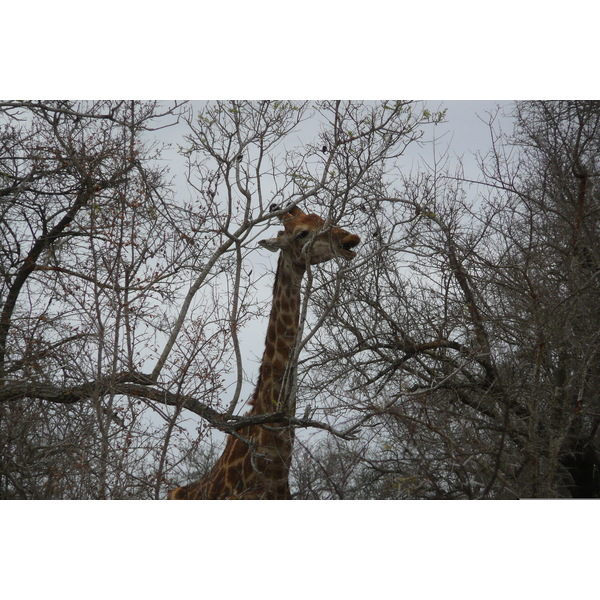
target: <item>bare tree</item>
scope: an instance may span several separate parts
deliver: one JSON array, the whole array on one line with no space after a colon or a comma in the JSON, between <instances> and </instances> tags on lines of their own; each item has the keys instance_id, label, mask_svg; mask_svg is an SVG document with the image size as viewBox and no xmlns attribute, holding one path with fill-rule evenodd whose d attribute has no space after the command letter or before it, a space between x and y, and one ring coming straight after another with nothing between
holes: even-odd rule
<instances>
[{"instance_id":1,"label":"bare tree","mask_svg":"<svg viewBox=\"0 0 600 600\"><path fill-rule=\"evenodd\" d=\"M149 450L137 439L144 427L139 402L119 403L120 390L129 387L141 398L148 380L141 372L145 348L156 334L147 325L159 316L158 305L175 297L170 285L187 257L172 241L176 207L168 204L162 170L152 165L154 151L143 138L154 128L174 122L178 106L161 111L155 103L123 102L2 102L2 188L0 192L2 233L2 310L0 320L0 390L3 443L2 495L26 497L100 497L132 494L140 482L133 476L126 484L118 473L129 473L133 467L131 447L148 456Z\"/></svg>"},{"instance_id":2,"label":"bare tree","mask_svg":"<svg viewBox=\"0 0 600 600\"><path fill-rule=\"evenodd\" d=\"M329 413L365 429L365 441L354 460L373 478L373 496L382 492L378 482L386 482L388 497L450 498L515 497L596 497L600 495L599 459L597 262L599 249L597 188L600 105L596 102L534 102L515 105L515 134L510 138L493 133L493 151L481 160L483 192L470 197L462 173L449 173L441 160L414 177L405 177L401 186L384 189L365 206L371 220L371 260L352 276L354 283L331 310L327 290L318 291L313 300L331 314L304 359L306 402L328 405L322 390L333 392ZM332 458L329 452L319 461L325 471Z\"/></svg>"},{"instance_id":3,"label":"bare tree","mask_svg":"<svg viewBox=\"0 0 600 600\"><path fill-rule=\"evenodd\" d=\"M215 102L196 107L137 102L51 102L1 102L0 214L2 242L0 328L0 495L5 498L93 498L162 497L166 489L198 468L198 457L211 457L212 431L234 433L250 421L241 415L246 367L239 339L241 329L263 311L256 290L263 273L253 270L247 257L271 217L267 209L274 200L325 207L331 221L364 224L364 200L381 191L386 171L433 117L412 103L371 103ZM157 131L177 122L188 131L180 149L187 162L189 197L170 185ZM309 410L300 419L271 414L265 422L340 433L331 422L315 420ZM295 357L317 333L333 304L318 318L305 311L305 336ZM306 295L312 294L330 277L350 277L325 272L307 282ZM299 125L309 118L318 127L308 140L297 140ZM235 371L233 386L226 388L225 376ZM342 289L342 278L329 288Z\"/></svg>"}]
</instances>

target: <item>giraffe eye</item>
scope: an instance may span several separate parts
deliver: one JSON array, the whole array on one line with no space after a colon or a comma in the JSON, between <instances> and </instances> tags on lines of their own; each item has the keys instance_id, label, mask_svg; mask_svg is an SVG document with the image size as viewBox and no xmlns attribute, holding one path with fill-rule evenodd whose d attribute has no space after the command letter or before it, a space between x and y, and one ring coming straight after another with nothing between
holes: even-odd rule
<instances>
[{"instance_id":1,"label":"giraffe eye","mask_svg":"<svg viewBox=\"0 0 600 600\"><path fill-rule=\"evenodd\" d=\"M298 239L306 238L309 234L309 231L305 230L303 231L301 231L297 236Z\"/></svg>"}]
</instances>

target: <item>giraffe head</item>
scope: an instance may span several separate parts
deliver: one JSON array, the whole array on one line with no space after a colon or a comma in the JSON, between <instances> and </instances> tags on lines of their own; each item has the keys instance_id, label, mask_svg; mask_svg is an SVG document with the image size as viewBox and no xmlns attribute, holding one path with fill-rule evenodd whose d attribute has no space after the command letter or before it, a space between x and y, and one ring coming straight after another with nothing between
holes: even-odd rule
<instances>
[{"instance_id":1,"label":"giraffe head","mask_svg":"<svg viewBox=\"0 0 600 600\"><path fill-rule=\"evenodd\" d=\"M295 206L287 212L278 216L285 229L279 232L277 237L258 242L261 246L273 252L282 251L290 254L294 262L304 264L308 262L312 265L328 261L336 257L341 257L347 260L352 260L357 254L351 250L360 243L360 237L339 227L332 226L315 214L306 214ZM279 210L278 205L271 205L271 211Z\"/></svg>"}]
</instances>

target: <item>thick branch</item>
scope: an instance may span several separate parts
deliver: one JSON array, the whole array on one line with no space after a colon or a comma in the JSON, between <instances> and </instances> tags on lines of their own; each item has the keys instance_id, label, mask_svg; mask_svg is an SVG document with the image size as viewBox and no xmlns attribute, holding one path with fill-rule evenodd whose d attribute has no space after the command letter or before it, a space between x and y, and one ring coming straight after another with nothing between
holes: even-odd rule
<instances>
[{"instance_id":1,"label":"thick branch","mask_svg":"<svg viewBox=\"0 0 600 600\"><path fill-rule=\"evenodd\" d=\"M35 399L64 404L73 404L85 401L93 397L99 397L107 395L122 395L146 399L156 403L186 409L203 418L216 428L226 433L234 433L243 428L251 426L307 428L311 427L324 430L344 439L354 439L354 432L342 432L324 423L306 418L296 418L280 412L248 416L228 416L217 411L189 395L183 395L156 388L149 376L139 373L122 373L116 376L103 378L76 386L60 387L52 384L20 381L9 382L0 389L0 403L25 399Z\"/></svg>"},{"instance_id":2,"label":"thick branch","mask_svg":"<svg viewBox=\"0 0 600 600\"><path fill-rule=\"evenodd\" d=\"M57 240L71 223L79 211L85 204L93 192L85 185L76 197L75 201L62 218L50 231L36 240L15 277L9 289L0 317L0 383L3 378L6 343L14 309L21 290L27 279L36 267L36 262L42 252Z\"/></svg>"}]
</instances>

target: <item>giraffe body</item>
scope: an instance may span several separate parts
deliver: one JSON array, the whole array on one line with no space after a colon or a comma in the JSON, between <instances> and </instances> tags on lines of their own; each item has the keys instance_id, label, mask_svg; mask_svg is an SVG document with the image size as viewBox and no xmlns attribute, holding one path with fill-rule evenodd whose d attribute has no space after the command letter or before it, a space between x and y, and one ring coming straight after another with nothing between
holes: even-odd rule
<instances>
[{"instance_id":1,"label":"giraffe body","mask_svg":"<svg viewBox=\"0 0 600 600\"><path fill-rule=\"evenodd\" d=\"M360 243L360 238L337 227L329 227L318 215L307 215L295 207L280 217L285 229L278 237L260 242L261 246L280 253L273 291L273 300L258 381L251 403L250 416L278 412L293 416L295 412L295 396L293 389L295 374L291 361L297 339L301 299L301 284L308 265L323 262L337 256L350 260L356 255L349 249ZM277 424L245 427L238 432L240 437L229 435L224 452L210 471L198 481L169 492L168 499L290 499L288 478L294 437L293 429Z\"/></svg>"}]
</instances>

